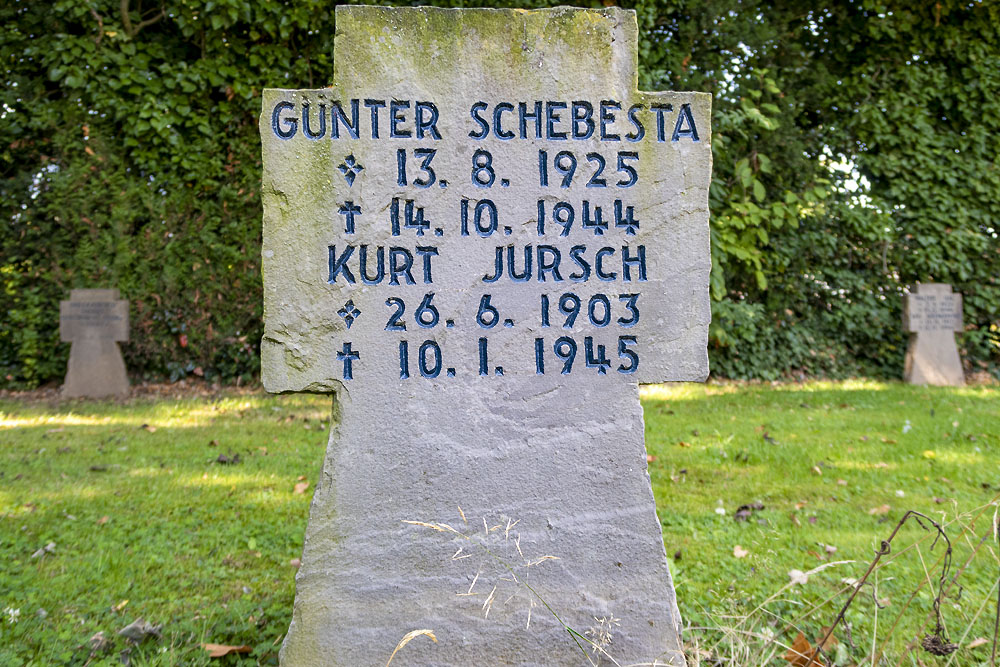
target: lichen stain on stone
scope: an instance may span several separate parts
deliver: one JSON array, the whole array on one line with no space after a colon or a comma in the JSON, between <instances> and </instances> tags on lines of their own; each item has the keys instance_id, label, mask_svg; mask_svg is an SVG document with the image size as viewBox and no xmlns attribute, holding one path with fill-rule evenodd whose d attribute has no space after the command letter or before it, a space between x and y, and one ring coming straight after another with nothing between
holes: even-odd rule
<instances>
[{"instance_id":1,"label":"lichen stain on stone","mask_svg":"<svg viewBox=\"0 0 1000 667\"><path fill-rule=\"evenodd\" d=\"M338 10L338 25L335 41L335 75L338 82L350 78L357 86L364 86L367 80L383 79L379 43L384 42L382 32L387 26L393 38L394 55L401 61L397 72L419 72L419 79L406 79L405 84L419 86L421 81L445 81L463 78L462 55L486 48L500 56L482 62L478 75L488 81L508 81L510 72L538 70L542 65L542 55L556 59L564 66L573 61L571 54L582 56L590 63L580 69L605 69L616 64L615 34L632 15L608 9L597 12L568 8L533 10L482 9L470 14L455 9L415 8L394 14L383 8L344 8ZM452 58L442 57L428 58L427 53L453 54ZM370 20L372 10L380 14L379 20ZM336 54L350 52L350 61ZM377 48L356 48L366 43ZM625 29L625 37L637 31Z\"/></svg>"}]
</instances>

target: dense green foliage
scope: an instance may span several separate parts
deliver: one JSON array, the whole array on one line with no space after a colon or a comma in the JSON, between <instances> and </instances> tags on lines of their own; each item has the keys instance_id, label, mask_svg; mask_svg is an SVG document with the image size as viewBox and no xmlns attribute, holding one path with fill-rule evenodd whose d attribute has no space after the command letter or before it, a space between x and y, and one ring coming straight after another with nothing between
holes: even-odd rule
<instances>
[{"instance_id":1,"label":"dense green foliage","mask_svg":"<svg viewBox=\"0 0 1000 667\"><path fill-rule=\"evenodd\" d=\"M919 281L949 282L965 294L964 354L972 369L1000 372L1000 249L996 208L1000 193L997 151L990 140L1000 129L1000 7L988 2L891 3L841 0L815 11L811 2L766 3L761 0L642 0L625 4L639 11L642 88L704 90L714 93L715 174L711 192L714 318L710 350L715 373L735 377L775 377L797 373L899 375L905 341L900 325L901 292ZM110 0L37 2L22 0L0 6L5 87L0 108L0 217L0 308L6 314L0 334L0 386L42 383L62 377L68 347L58 340L57 303L73 287L117 286L132 303L132 341L124 347L129 369L141 377L179 377L192 373L228 379L255 374L261 329L259 151L256 123L260 91L264 86L317 87L330 83L334 3L230 0L181 0L154 5ZM558 3L537 1L502 3L526 7Z\"/></svg>"}]
</instances>

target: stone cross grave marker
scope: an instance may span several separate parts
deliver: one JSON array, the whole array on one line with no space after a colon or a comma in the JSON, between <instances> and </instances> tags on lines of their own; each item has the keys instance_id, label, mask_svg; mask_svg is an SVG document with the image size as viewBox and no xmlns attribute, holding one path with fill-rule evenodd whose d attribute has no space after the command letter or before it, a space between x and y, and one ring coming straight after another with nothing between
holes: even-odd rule
<instances>
[{"instance_id":1,"label":"stone cross grave marker","mask_svg":"<svg viewBox=\"0 0 1000 667\"><path fill-rule=\"evenodd\" d=\"M953 333L963 331L962 294L953 292L949 284L926 283L917 285L916 292L904 295L904 329L912 334L905 357L904 378L908 383L947 386L964 386L964 372Z\"/></svg>"},{"instance_id":2,"label":"stone cross grave marker","mask_svg":"<svg viewBox=\"0 0 1000 667\"><path fill-rule=\"evenodd\" d=\"M87 397L94 398L128 395L129 382L124 362L117 343L129 340L129 322L128 301L120 299L118 289L73 289L69 300L60 301L60 340L72 343L67 372L61 394L67 397Z\"/></svg>"},{"instance_id":3,"label":"stone cross grave marker","mask_svg":"<svg viewBox=\"0 0 1000 667\"><path fill-rule=\"evenodd\" d=\"M262 378L267 391L335 393L335 419L309 516L292 621L280 655L283 665L383 665L407 632L432 629L437 641L418 636L394 657L399 665L585 664L595 642L621 663L681 665L680 622L646 465L639 382L702 381L707 375L707 328L710 321L708 199L711 163L709 94L637 91L637 24L634 12L619 9L463 10L337 6L333 87L313 90L264 90L260 121L264 170Z\"/></svg>"}]
</instances>

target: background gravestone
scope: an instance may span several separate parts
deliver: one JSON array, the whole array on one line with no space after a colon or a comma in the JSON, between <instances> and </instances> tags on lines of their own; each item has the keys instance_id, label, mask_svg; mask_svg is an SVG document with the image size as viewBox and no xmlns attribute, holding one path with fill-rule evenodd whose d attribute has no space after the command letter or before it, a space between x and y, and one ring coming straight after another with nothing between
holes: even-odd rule
<instances>
[{"instance_id":1,"label":"background gravestone","mask_svg":"<svg viewBox=\"0 0 1000 667\"><path fill-rule=\"evenodd\" d=\"M408 9L338 6L333 87L319 90L265 90L262 103L264 336L261 375L268 392L335 392L335 421L310 512L292 622L280 655L283 665L384 665L397 643L411 630L433 629L437 644L419 636L394 657L399 665L583 664L592 646L566 632L563 622L622 662L681 666L680 624L646 465L638 382L705 380L709 273L710 95L637 92L637 24L632 11L556 9L543 11Z\"/></svg>"},{"instance_id":2,"label":"background gravestone","mask_svg":"<svg viewBox=\"0 0 1000 667\"><path fill-rule=\"evenodd\" d=\"M911 384L926 384L944 386L964 386L964 372L953 333L963 331L963 318L962 297L961 293L953 293L950 284L925 283L917 285L916 292L904 296L904 329L912 334L905 356L904 379Z\"/></svg>"},{"instance_id":3,"label":"background gravestone","mask_svg":"<svg viewBox=\"0 0 1000 667\"><path fill-rule=\"evenodd\" d=\"M119 299L118 289L76 289L71 291L70 300L60 302L60 335L62 341L72 343L67 372L61 394L67 397L85 397L96 398L128 395L129 383L125 365L117 343L129 340L128 301Z\"/></svg>"}]
</instances>

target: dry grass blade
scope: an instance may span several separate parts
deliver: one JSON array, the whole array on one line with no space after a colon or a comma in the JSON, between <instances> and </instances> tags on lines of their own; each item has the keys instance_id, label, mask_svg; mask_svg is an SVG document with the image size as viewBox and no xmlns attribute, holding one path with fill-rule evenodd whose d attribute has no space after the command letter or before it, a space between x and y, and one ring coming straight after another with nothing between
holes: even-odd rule
<instances>
[{"instance_id":1,"label":"dry grass blade","mask_svg":"<svg viewBox=\"0 0 1000 667\"><path fill-rule=\"evenodd\" d=\"M560 558L556 556L550 555L545 555L527 563L526 567L531 567L542 563L548 560L559 560Z\"/></svg>"},{"instance_id":2,"label":"dry grass blade","mask_svg":"<svg viewBox=\"0 0 1000 667\"><path fill-rule=\"evenodd\" d=\"M403 523L430 528L439 532L448 532L457 533L459 532L449 525L444 523L432 523L420 521L406 520L402 520Z\"/></svg>"},{"instance_id":3,"label":"dry grass blade","mask_svg":"<svg viewBox=\"0 0 1000 667\"><path fill-rule=\"evenodd\" d=\"M991 664L996 666L997 657L998 637L1000 637L1000 577L998 577L998 586L996 608L992 649L991 654ZM996 503L997 508L994 512L993 521L993 535L994 539L1000 546L1000 503Z\"/></svg>"},{"instance_id":4,"label":"dry grass blade","mask_svg":"<svg viewBox=\"0 0 1000 667\"><path fill-rule=\"evenodd\" d=\"M409 632L405 635L396 646L385 666L388 667L399 650L406 646L410 641L419 636L424 635L428 636L434 643L437 643L437 639L432 630L428 629L420 629Z\"/></svg>"}]
</instances>

